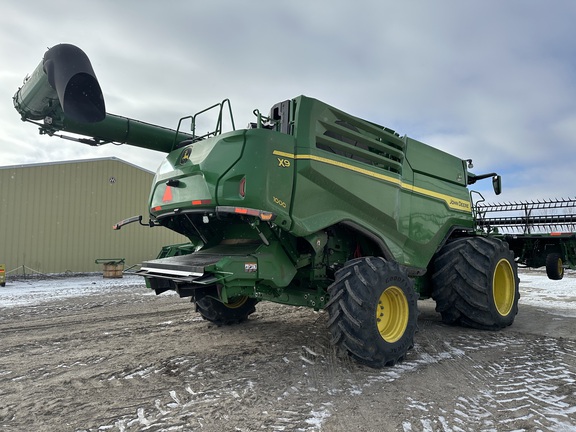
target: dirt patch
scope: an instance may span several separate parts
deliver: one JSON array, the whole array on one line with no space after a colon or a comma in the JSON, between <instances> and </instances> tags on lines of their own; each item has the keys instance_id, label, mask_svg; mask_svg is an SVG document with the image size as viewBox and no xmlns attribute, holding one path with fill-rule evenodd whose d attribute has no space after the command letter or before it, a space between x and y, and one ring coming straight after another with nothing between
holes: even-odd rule
<instances>
[{"instance_id":1,"label":"dirt patch","mask_svg":"<svg viewBox=\"0 0 576 432\"><path fill-rule=\"evenodd\" d=\"M576 318L555 315L548 309L523 305L514 325L502 332L485 332L442 325L432 301L419 301L420 315L416 344L402 364L377 371L337 356L330 345L325 313L261 302L247 323L228 327L216 327L200 319L189 302L174 295L152 296L141 284L108 289L105 295L75 297L34 305L0 308L0 429L8 431L198 431L379 431L576 430Z\"/></svg>"}]
</instances>

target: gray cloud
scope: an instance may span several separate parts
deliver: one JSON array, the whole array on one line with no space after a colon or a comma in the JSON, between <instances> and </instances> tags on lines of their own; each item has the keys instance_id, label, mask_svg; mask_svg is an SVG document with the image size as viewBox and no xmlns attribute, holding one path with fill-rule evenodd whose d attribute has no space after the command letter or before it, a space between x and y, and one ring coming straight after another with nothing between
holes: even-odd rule
<instances>
[{"instance_id":1,"label":"gray cloud","mask_svg":"<svg viewBox=\"0 0 576 432\"><path fill-rule=\"evenodd\" d=\"M500 171L506 175L504 200L556 195L573 196L574 137L576 132L575 63L576 45L573 27L576 3L566 0L547 3L531 0L468 2L444 0L433 2L358 1L341 4L297 0L278 5L262 1L160 2L148 0L136 2L73 2L30 2L3 5L0 26L2 66L0 70L0 150L4 165L114 155L154 170L163 156L136 148L111 146L95 149L66 141L38 136L33 127L20 122L10 100L26 74L32 72L48 47L62 42L75 43L89 55L104 91L109 112L175 128L179 118L226 98L231 98L237 126L243 127L251 118L254 107L266 112L273 103L302 94L319 98L344 110L386 126L464 158L474 158L478 172Z\"/></svg>"}]
</instances>

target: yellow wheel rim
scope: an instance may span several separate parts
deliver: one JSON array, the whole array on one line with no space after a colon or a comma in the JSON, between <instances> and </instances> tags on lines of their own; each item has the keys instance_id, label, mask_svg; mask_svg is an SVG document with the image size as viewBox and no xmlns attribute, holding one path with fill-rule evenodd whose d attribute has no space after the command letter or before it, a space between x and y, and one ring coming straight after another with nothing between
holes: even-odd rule
<instances>
[{"instance_id":1,"label":"yellow wheel rim","mask_svg":"<svg viewBox=\"0 0 576 432\"><path fill-rule=\"evenodd\" d=\"M240 296L242 297L236 297L232 299L227 303L224 303L225 306L230 309L235 309L240 307L244 305L247 301L249 297L245 296Z\"/></svg>"},{"instance_id":2,"label":"yellow wheel rim","mask_svg":"<svg viewBox=\"0 0 576 432\"><path fill-rule=\"evenodd\" d=\"M493 295L494 303L499 314L504 317L509 314L513 306L515 298L515 276L510 262L506 259L501 259L496 266L493 278Z\"/></svg>"},{"instance_id":3,"label":"yellow wheel rim","mask_svg":"<svg viewBox=\"0 0 576 432\"><path fill-rule=\"evenodd\" d=\"M383 291L380 297L376 311L376 317L378 330L382 338L389 343L393 343L399 340L405 332L408 323L409 315L409 308L407 299L402 290L398 287L394 286L390 286Z\"/></svg>"},{"instance_id":4,"label":"yellow wheel rim","mask_svg":"<svg viewBox=\"0 0 576 432\"><path fill-rule=\"evenodd\" d=\"M563 266L563 262L561 258L558 258L557 267L558 265L558 275L562 276L564 271Z\"/></svg>"}]
</instances>

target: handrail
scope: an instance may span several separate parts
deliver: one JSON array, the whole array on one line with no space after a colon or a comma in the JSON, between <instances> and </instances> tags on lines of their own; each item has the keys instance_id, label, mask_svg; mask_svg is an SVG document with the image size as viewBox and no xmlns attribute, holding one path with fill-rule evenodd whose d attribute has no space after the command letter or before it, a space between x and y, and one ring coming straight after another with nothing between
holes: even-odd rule
<instances>
[{"instance_id":1,"label":"handrail","mask_svg":"<svg viewBox=\"0 0 576 432\"><path fill-rule=\"evenodd\" d=\"M172 147L173 150L179 147L181 143L185 143L189 144L206 138L216 136L222 134L223 120L223 111L226 104L228 107L228 111L232 128L232 130L236 130L232 111L230 99L225 99L221 102L215 104L195 113L196 114L183 117L179 119L177 130ZM215 129L202 135L196 135L196 130L197 118L198 116L219 107L219 108ZM191 120L191 124L190 129L192 133L192 138L181 142L177 142L177 138L181 128L182 122L189 119Z\"/></svg>"}]
</instances>

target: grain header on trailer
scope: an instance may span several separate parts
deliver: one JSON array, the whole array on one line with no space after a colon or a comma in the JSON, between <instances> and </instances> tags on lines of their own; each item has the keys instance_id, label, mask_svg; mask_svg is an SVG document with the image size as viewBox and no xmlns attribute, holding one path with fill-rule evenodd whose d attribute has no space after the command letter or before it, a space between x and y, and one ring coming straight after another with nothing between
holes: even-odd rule
<instances>
[{"instance_id":1,"label":"grain header on trailer","mask_svg":"<svg viewBox=\"0 0 576 432\"><path fill-rule=\"evenodd\" d=\"M488 234L506 241L514 253L518 264L533 268L545 267L548 277L553 280L559 280L563 278L565 268L576 269L576 199L567 199L563 198L532 201L487 204L479 201L475 208L478 226Z\"/></svg>"},{"instance_id":2,"label":"grain header on trailer","mask_svg":"<svg viewBox=\"0 0 576 432\"><path fill-rule=\"evenodd\" d=\"M519 293L516 262L506 243L477 231L468 186L483 178L491 178L498 194L501 180L495 173L476 175L468 171L468 162L372 122L358 118L313 98L302 96L277 102L265 116L256 109L254 122L244 129L222 130L223 118L232 116L229 100L213 106L217 120L213 131L199 135L196 125L206 110L181 118L176 129L169 129L106 113L103 96L87 56L73 45L57 45L49 50L36 70L14 96L14 103L23 120L35 123L43 135L67 137L93 146L115 141L168 153L153 181L149 202L149 222L139 215L116 224L117 230L134 221L151 227L162 226L187 236L189 243L164 247L158 257L142 263L140 273L157 294L170 290L191 298L204 319L220 324L244 321L262 300L326 310L333 344L362 363L375 367L394 364L403 359L412 344L417 325L417 299L433 297L445 322L485 329L499 329L512 324L517 313Z\"/></svg>"}]
</instances>

